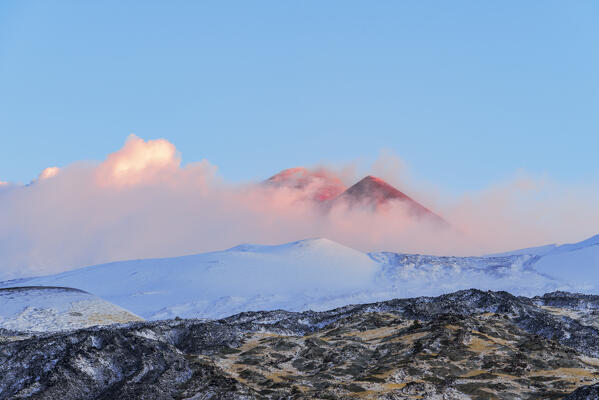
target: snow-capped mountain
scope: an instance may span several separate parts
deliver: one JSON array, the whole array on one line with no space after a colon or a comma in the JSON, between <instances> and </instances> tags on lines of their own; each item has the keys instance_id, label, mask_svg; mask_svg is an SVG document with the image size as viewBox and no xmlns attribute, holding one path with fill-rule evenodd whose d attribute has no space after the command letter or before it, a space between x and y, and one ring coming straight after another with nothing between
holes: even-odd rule
<instances>
[{"instance_id":1,"label":"snow-capped mountain","mask_svg":"<svg viewBox=\"0 0 599 400\"><path fill-rule=\"evenodd\" d=\"M15 287L0 289L0 328L15 331L23 331L46 332L84 328L90 326L137 321L143 321L141 318L116 305L101 299L96 296L78 289L62 287Z\"/></svg>"},{"instance_id":2,"label":"snow-capped mountain","mask_svg":"<svg viewBox=\"0 0 599 400\"><path fill-rule=\"evenodd\" d=\"M182 257L126 261L93 266L54 275L0 283L0 287L22 285L75 287L90 292L148 319L172 318L176 316L213 318L227 316L241 311L284 309L292 311L329 309L339 306L413 296L435 295L473 287L484 290L505 290L522 295L536 295L555 290L591 292L598 289L599 238L593 238L578 244L559 246L543 255L522 253L480 257L443 257L382 252L366 254L326 239L311 239L276 246L242 245L227 250Z\"/></svg>"},{"instance_id":3,"label":"snow-capped mountain","mask_svg":"<svg viewBox=\"0 0 599 400\"><path fill-rule=\"evenodd\" d=\"M535 258L531 262L538 272L570 284L579 291L590 291L599 286L599 234L578 243L559 245L553 244L525 249L494 255L492 256L507 256L528 254Z\"/></svg>"},{"instance_id":4,"label":"snow-capped mountain","mask_svg":"<svg viewBox=\"0 0 599 400\"><path fill-rule=\"evenodd\" d=\"M18 285L57 286L76 287L90 292L124 307L144 317L157 319L178 316L212 317L229 315L238 311L280 308L301 309L312 299L321 302L330 297L344 297L351 293L363 291L365 282L373 282L379 269L377 263L366 254L325 239L315 239L274 246L242 245L224 251L174 258L126 261L88 267L55 275L18 281ZM15 281L6 283L14 287Z\"/></svg>"}]
</instances>

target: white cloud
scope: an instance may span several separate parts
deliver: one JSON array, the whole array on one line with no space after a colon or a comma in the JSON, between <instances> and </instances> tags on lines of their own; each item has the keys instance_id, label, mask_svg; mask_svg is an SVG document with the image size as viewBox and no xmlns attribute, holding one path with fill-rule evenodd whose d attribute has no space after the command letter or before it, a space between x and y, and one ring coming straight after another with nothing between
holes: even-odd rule
<instances>
[{"instance_id":1,"label":"white cloud","mask_svg":"<svg viewBox=\"0 0 599 400\"><path fill-rule=\"evenodd\" d=\"M60 168L58 167L48 167L43 170L38 177L38 180L43 180L51 178L55 176L60 172Z\"/></svg>"}]
</instances>

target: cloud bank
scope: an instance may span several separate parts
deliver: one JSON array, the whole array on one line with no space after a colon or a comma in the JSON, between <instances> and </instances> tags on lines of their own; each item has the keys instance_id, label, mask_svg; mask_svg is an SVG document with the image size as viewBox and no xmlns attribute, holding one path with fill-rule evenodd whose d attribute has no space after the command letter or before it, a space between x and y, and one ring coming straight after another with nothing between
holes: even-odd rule
<instances>
[{"instance_id":1,"label":"cloud bank","mask_svg":"<svg viewBox=\"0 0 599 400\"><path fill-rule=\"evenodd\" d=\"M524 176L458 197L446 196L433 186L410 180L401 162L393 157L382 157L369 171L393 184L442 216L453 225L453 229L439 229L438 225L412 216L399 203L373 213L372 209L338 206L324 209L321 202L339 193L362 177L350 166L290 170L283 176L277 175L267 182L236 184L229 183L217 174L217 168L206 160L182 165L181 157L173 144L163 139L146 141L131 134L123 147L99 163L83 162L46 170L30 185L0 184L0 279L54 273L86 265L126 259L175 256L222 249L245 243L273 244L313 237L325 237L364 251L388 251L456 255L476 255L556 242L576 241L599 232L599 195L596 185L580 186L558 184L547 179L534 179Z\"/></svg>"}]
</instances>

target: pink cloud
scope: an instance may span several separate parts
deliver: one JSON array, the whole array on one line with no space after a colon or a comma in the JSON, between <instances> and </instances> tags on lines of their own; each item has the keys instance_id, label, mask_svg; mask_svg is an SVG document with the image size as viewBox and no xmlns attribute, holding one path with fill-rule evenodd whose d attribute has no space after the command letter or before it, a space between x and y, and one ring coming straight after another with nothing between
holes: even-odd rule
<instances>
[{"instance_id":1,"label":"pink cloud","mask_svg":"<svg viewBox=\"0 0 599 400\"><path fill-rule=\"evenodd\" d=\"M465 255L495 252L553 242L576 241L596 233L599 220L597 185L571 186L540 179L521 177L461 196L446 195L432 185L415 181L400 160L391 156L382 157L370 170L449 221L456 229L443 229L426 219L417 219L399 203L392 203L381 212L373 212L371 208L347 207L341 202L325 208L322 201L332 197L362 177L352 172L352 168L313 168L290 170L277 175L268 183L231 184L219 177L214 166L205 160L184 165L174 145L164 139L146 141L132 135L121 149L111 154L102 163L76 163L60 169L60 173L29 186L6 185L0 197L0 252L3 256L0 279L36 274L52 273L86 265L125 259L176 256L226 248L243 243L275 244L311 237L325 237L365 251L387 251Z\"/></svg>"},{"instance_id":2,"label":"pink cloud","mask_svg":"<svg viewBox=\"0 0 599 400\"><path fill-rule=\"evenodd\" d=\"M339 195L347 188L340 177L333 172L323 167L313 169L309 169L302 167L296 167L284 170L274 175L267 180L266 184L274 187L278 189L283 188L288 188L295 192L299 198L313 200L321 202L332 199Z\"/></svg>"},{"instance_id":3,"label":"pink cloud","mask_svg":"<svg viewBox=\"0 0 599 400\"><path fill-rule=\"evenodd\" d=\"M148 182L159 179L166 174L174 172L180 167L181 160L173 144L164 139L150 140L146 141L132 134L128 138L123 148L116 152L109 155L105 161L99 165L96 171L96 177L98 184L108 186L113 185L117 186L132 185Z\"/></svg>"},{"instance_id":4,"label":"pink cloud","mask_svg":"<svg viewBox=\"0 0 599 400\"><path fill-rule=\"evenodd\" d=\"M60 172L60 168L58 167L48 167L43 170L38 177L38 180L43 180L51 178L55 176Z\"/></svg>"}]
</instances>

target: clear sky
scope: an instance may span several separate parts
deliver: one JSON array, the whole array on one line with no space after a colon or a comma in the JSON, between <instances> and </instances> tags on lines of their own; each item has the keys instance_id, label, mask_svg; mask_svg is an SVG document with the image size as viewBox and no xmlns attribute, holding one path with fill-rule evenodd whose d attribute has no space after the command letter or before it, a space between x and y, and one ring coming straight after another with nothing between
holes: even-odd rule
<instances>
[{"instance_id":1,"label":"clear sky","mask_svg":"<svg viewBox=\"0 0 599 400\"><path fill-rule=\"evenodd\" d=\"M582 181L599 176L599 1L449 1L342 1L94 1L0 1L0 180L28 182L49 165L63 166L78 160L100 160L122 146L130 132L146 139L165 138L176 145L186 162L208 159L229 180L263 179L286 167L319 163L372 162L384 148L404 159L416 177L460 192L509 177L520 169L566 181Z\"/></svg>"}]
</instances>

